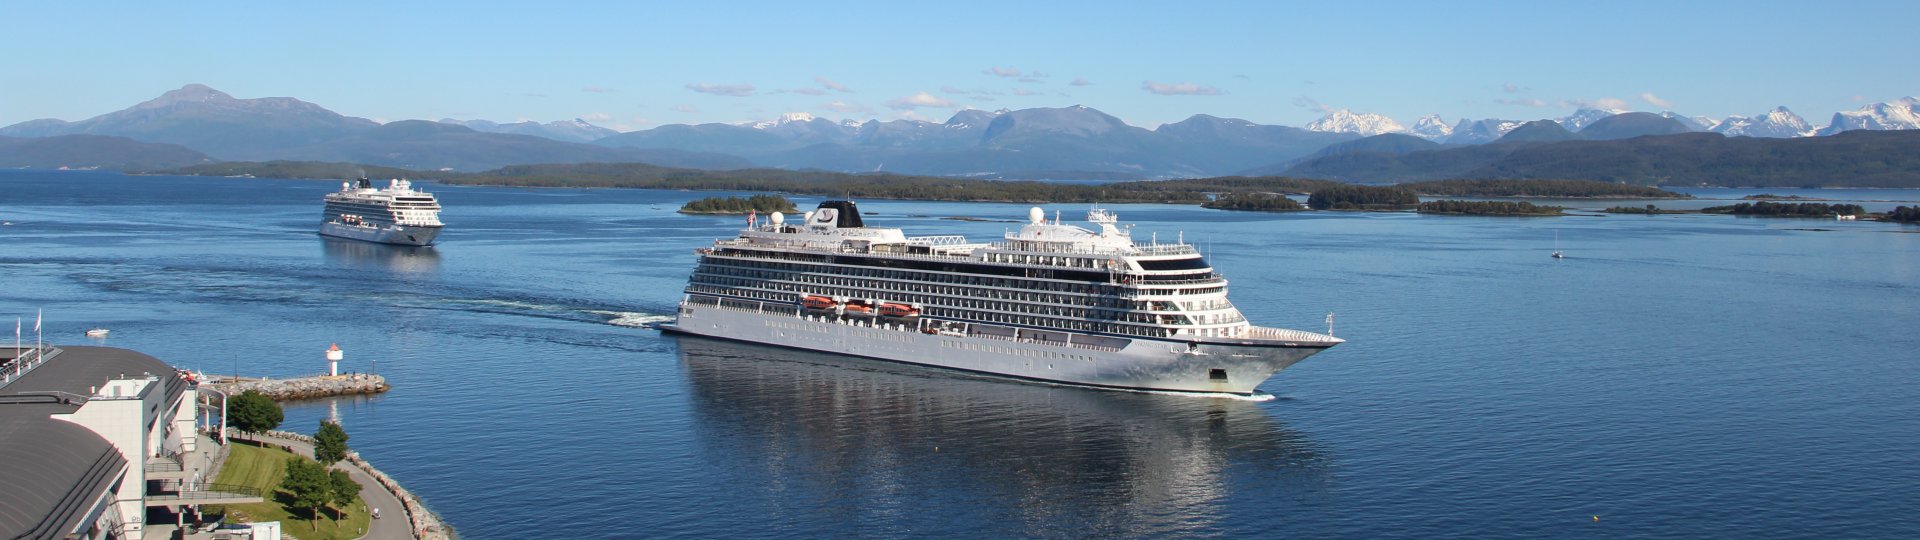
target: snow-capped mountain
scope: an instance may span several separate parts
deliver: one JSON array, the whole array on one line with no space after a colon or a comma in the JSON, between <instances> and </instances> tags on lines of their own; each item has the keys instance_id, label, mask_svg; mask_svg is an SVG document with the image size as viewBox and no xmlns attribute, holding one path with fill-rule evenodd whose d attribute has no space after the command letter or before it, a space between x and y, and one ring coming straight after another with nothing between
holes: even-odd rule
<instances>
[{"instance_id":1,"label":"snow-capped mountain","mask_svg":"<svg viewBox=\"0 0 1920 540\"><path fill-rule=\"evenodd\" d=\"M1463 119L1451 129L1451 134L1443 143L1452 145L1463 144L1482 144L1492 142L1499 139L1527 122L1523 121L1493 119L1471 120Z\"/></svg>"},{"instance_id":2,"label":"snow-capped mountain","mask_svg":"<svg viewBox=\"0 0 1920 540\"><path fill-rule=\"evenodd\" d=\"M444 118L438 121L444 124L460 125L480 132L528 135L568 142L588 142L619 133L614 130L594 125L583 119L577 118L570 121L554 121L543 124L531 121L502 124L486 120L460 120L449 118Z\"/></svg>"},{"instance_id":3,"label":"snow-capped mountain","mask_svg":"<svg viewBox=\"0 0 1920 540\"><path fill-rule=\"evenodd\" d=\"M1659 114L1667 118L1673 119L1692 130L1699 132L1710 131L1719 123L1707 116L1697 116L1689 117L1670 111L1665 111Z\"/></svg>"},{"instance_id":4,"label":"snow-capped mountain","mask_svg":"<svg viewBox=\"0 0 1920 540\"><path fill-rule=\"evenodd\" d=\"M1577 132L1598 120L1629 111L1614 109L1579 108L1571 115L1555 120L1570 132Z\"/></svg>"},{"instance_id":5,"label":"snow-capped mountain","mask_svg":"<svg viewBox=\"0 0 1920 540\"><path fill-rule=\"evenodd\" d=\"M795 122L811 122L816 119L812 114L805 112L787 112L776 119L746 124L750 127L763 130Z\"/></svg>"},{"instance_id":6,"label":"snow-capped mountain","mask_svg":"<svg viewBox=\"0 0 1920 540\"><path fill-rule=\"evenodd\" d=\"M1905 97L1889 102L1883 102L1864 106L1854 111L1837 112L1828 126L1819 130L1818 135L1830 135L1851 130L1901 130L1920 129L1920 97Z\"/></svg>"},{"instance_id":7,"label":"snow-capped mountain","mask_svg":"<svg viewBox=\"0 0 1920 540\"><path fill-rule=\"evenodd\" d=\"M1758 117L1732 116L1714 126L1712 131L1729 136L1739 136L1784 138L1812 136L1816 130L1803 119L1790 111L1785 106L1780 106Z\"/></svg>"},{"instance_id":8,"label":"snow-capped mountain","mask_svg":"<svg viewBox=\"0 0 1920 540\"><path fill-rule=\"evenodd\" d=\"M1446 139L1452 135L1454 128L1446 123L1439 115L1430 115L1419 118L1411 130L1411 134L1428 140L1437 142Z\"/></svg>"},{"instance_id":9,"label":"snow-capped mountain","mask_svg":"<svg viewBox=\"0 0 1920 540\"><path fill-rule=\"evenodd\" d=\"M1408 132L1406 128L1386 116L1372 113L1354 113L1346 109L1341 109L1332 112L1304 127L1309 131L1339 133L1353 133L1365 136L1370 136L1388 133L1397 133Z\"/></svg>"}]
</instances>

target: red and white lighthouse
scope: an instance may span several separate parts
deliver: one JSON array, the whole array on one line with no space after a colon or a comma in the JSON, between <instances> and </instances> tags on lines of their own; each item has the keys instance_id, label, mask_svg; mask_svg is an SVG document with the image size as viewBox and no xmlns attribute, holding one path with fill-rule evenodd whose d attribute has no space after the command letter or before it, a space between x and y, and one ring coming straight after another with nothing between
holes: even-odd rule
<instances>
[{"instance_id":1,"label":"red and white lighthouse","mask_svg":"<svg viewBox=\"0 0 1920 540\"><path fill-rule=\"evenodd\" d=\"M342 360L344 355L342 350L338 346L336 342L327 350L326 355L329 365L329 372L330 376L338 376L338 363Z\"/></svg>"}]
</instances>

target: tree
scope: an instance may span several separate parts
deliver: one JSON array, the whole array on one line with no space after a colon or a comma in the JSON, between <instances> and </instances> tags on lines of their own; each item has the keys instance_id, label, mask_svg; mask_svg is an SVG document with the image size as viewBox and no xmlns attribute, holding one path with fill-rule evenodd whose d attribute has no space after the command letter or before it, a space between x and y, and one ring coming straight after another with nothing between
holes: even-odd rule
<instances>
[{"instance_id":1,"label":"tree","mask_svg":"<svg viewBox=\"0 0 1920 540\"><path fill-rule=\"evenodd\" d=\"M318 430L315 434L314 455L315 459L324 465L330 465L343 459L349 449L347 443L349 436L339 424L325 420L321 420Z\"/></svg>"},{"instance_id":2,"label":"tree","mask_svg":"<svg viewBox=\"0 0 1920 540\"><path fill-rule=\"evenodd\" d=\"M337 519L344 514L345 509L349 508L362 490L362 485L353 480L347 470L328 470L328 493L329 503L336 508L335 515Z\"/></svg>"},{"instance_id":3,"label":"tree","mask_svg":"<svg viewBox=\"0 0 1920 540\"><path fill-rule=\"evenodd\" d=\"M254 390L247 390L229 400L226 409L228 424L244 432L257 434L278 427L284 418L283 412L278 404L266 396Z\"/></svg>"},{"instance_id":4,"label":"tree","mask_svg":"<svg viewBox=\"0 0 1920 540\"><path fill-rule=\"evenodd\" d=\"M311 520L318 521L320 508L328 504L332 499L332 490L329 477L325 466L313 461L298 457L287 459L284 478L280 484L280 489L285 491L291 496L290 507L307 509ZM312 523L313 527L317 530L317 523Z\"/></svg>"}]
</instances>

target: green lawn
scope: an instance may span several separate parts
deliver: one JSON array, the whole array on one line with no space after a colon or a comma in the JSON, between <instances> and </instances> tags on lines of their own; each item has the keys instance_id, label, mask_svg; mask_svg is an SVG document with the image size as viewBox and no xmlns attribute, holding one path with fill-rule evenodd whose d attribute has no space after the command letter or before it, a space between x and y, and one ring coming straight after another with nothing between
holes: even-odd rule
<instances>
[{"instance_id":1,"label":"green lawn","mask_svg":"<svg viewBox=\"0 0 1920 540\"><path fill-rule=\"evenodd\" d=\"M269 494L266 502L226 506L231 517L245 516L244 522L282 521L282 531L303 540L349 540L361 537L369 524L369 517L364 508L364 500L358 499L346 510L345 517L335 522L330 511L322 511L320 519L312 521L293 517L306 515L304 508L292 513L282 503L288 495L277 490L278 484L284 477L286 460L296 455L275 447L260 447L236 441L232 446L230 454L216 479L215 483L250 485Z\"/></svg>"}]
</instances>

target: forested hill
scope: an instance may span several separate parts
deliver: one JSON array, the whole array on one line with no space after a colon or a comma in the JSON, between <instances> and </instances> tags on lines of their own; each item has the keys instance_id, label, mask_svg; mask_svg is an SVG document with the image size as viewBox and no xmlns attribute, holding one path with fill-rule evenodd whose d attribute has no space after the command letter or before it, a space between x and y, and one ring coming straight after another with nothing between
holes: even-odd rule
<instances>
[{"instance_id":1,"label":"forested hill","mask_svg":"<svg viewBox=\"0 0 1920 540\"><path fill-rule=\"evenodd\" d=\"M1660 185L1699 185L1748 187L1920 187L1920 131L1873 131L1859 130L1824 137L1778 138L1729 137L1706 133L1642 137L1612 141L1570 141L1523 148L1465 177L1478 178L1569 178Z\"/></svg>"},{"instance_id":2,"label":"forested hill","mask_svg":"<svg viewBox=\"0 0 1920 540\"><path fill-rule=\"evenodd\" d=\"M1500 179L1573 179L1648 185L1698 185L1740 187L1879 187L1920 188L1920 131L1872 131L1860 130L1823 137L1781 138L1727 137L1712 132L1646 136L1617 140L1571 140L1552 142L1510 142L1404 153L1361 153L1322 157L1302 162L1286 169L1286 176L1362 182L1402 182L1457 178Z\"/></svg>"}]
</instances>

